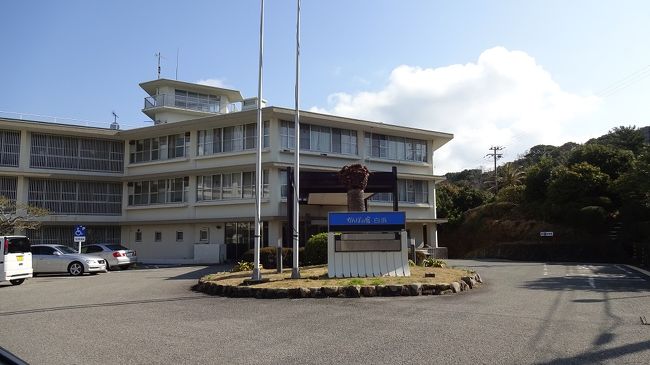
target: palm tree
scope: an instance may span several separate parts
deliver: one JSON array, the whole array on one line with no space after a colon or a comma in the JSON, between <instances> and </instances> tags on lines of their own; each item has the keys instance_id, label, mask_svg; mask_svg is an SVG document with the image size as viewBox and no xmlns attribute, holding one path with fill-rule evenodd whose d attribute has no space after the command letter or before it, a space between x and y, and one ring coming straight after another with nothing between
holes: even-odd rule
<instances>
[{"instance_id":1,"label":"palm tree","mask_svg":"<svg viewBox=\"0 0 650 365\"><path fill-rule=\"evenodd\" d=\"M500 167L499 174L499 187L505 188L511 186L517 186L522 184L524 180L525 176L525 171L522 170L521 167L509 162Z\"/></svg>"},{"instance_id":2,"label":"palm tree","mask_svg":"<svg viewBox=\"0 0 650 365\"><path fill-rule=\"evenodd\" d=\"M338 173L339 179L347 188L347 201L348 211L365 211L364 196L364 191L367 185L370 172L366 166L359 164L345 165Z\"/></svg>"}]
</instances>

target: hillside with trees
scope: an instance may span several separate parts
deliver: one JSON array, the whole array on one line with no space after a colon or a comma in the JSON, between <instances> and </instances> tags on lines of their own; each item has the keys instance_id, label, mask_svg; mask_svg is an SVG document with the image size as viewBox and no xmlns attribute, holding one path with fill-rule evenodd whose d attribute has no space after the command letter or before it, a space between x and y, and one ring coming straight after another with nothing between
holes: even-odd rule
<instances>
[{"instance_id":1,"label":"hillside with trees","mask_svg":"<svg viewBox=\"0 0 650 365\"><path fill-rule=\"evenodd\" d=\"M641 128L621 126L600 137L592 139L583 144L567 143L560 146L542 145L534 146L518 159L498 167L496 190L494 171L468 170L447 174L447 180L437 188L439 217L446 218L450 221L440 227L440 243L447 246L451 257L490 257L533 260L602 261L630 262L647 260L650 237L650 149L647 138L648 127ZM541 236L539 232L553 232L553 236Z\"/></svg>"}]
</instances>

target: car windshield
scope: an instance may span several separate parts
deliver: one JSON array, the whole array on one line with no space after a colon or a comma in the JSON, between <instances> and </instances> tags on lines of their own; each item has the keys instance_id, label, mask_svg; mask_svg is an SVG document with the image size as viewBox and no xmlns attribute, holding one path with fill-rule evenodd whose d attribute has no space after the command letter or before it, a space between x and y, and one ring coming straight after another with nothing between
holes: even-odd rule
<instances>
[{"instance_id":1,"label":"car windshield","mask_svg":"<svg viewBox=\"0 0 650 365\"><path fill-rule=\"evenodd\" d=\"M120 245L114 244L110 245L106 245L106 247L113 251L122 250L127 250L129 249L125 247Z\"/></svg>"},{"instance_id":2,"label":"car windshield","mask_svg":"<svg viewBox=\"0 0 650 365\"><path fill-rule=\"evenodd\" d=\"M56 246L57 249L62 252L66 254L75 254L78 252L74 250L67 246Z\"/></svg>"}]
</instances>

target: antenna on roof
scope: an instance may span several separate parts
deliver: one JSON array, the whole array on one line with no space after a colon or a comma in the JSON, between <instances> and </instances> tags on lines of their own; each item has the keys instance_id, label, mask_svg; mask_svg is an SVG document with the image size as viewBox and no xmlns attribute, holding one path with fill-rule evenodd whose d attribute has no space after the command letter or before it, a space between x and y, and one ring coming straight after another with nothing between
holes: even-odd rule
<instances>
[{"instance_id":1,"label":"antenna on roof","mask_svg":"<svg viewBox=\"0 0 650 365\"><path fill-rule=\"evenodd\" d=\"M154 55L156 56L158 60L157 67L157 78L160 79L161 69L160 63L162 55L161 56L161 52L158 52Z\"/></svg>"},{"instance_id":2,"label":"antenna on roof","mask_svg":"<svg viewBox=\"0 0 650 365\"><path fill-rule=\"evenodd\" d=\"M116 111L112 111L112 116L113 114L114 120L112 124L111 122L110 129L119 130L119 124L117 123L118 115L114 112Z\"/></svg>"}]
</instances>

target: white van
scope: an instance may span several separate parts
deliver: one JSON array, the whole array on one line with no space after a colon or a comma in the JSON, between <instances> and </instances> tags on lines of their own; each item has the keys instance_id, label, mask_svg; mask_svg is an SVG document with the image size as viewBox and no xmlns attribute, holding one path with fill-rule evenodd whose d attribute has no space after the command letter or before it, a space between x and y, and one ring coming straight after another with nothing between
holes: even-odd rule
<instances>
[{"instance_id":1,"label":"white van","mask_svg":"<svg viewBox=\"0 0 650 365\"><path fill-rule=\"evenodd\" d=\"M0 282L9 281L14 285L19 285L23 283L25 279L33 277L31 246L29 239L24 236L0 236L0 242L1 246L0 251Z\"/></svg>"}]
</instances>

